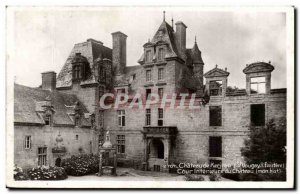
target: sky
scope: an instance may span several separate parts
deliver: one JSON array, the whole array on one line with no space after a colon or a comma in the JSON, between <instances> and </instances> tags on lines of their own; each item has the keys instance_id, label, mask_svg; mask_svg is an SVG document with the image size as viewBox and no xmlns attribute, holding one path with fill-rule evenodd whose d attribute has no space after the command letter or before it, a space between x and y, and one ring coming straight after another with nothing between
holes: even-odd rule
<instances>
[{"instance_id":1,"label":"sky","mask_svg":"<svg viewBox=\"0 0 300 194\"><path fill-rule=\"evenodd\" d=\"M286 13L237 10L213 10L209 11L198 8L187 7L183 8L175 7L92 7L70 8L66 7L56 8L46 8L48 9L36 8L19 9L14 12L13 17L8 16L8 31L11 38L7 42L9 49L7 53L7 65L11 65L14 70L15 82L27 86L36 87L41 84L41 73L47 71L54 71L58 74L75 44L91 38L102 41L105 46L112 48L112 41L111 32L120 31L128 35L127 42L127 66L138 65L137 61L143 52L143 46L155 33L163 20L163 11L166 10L166 21L170 24L173 16L174 23L181 21L187 25L187 48L193 48L196 35L199 49L201 50L204 63L204 73L217 66L222 69L226 67L230 74L228 78L228 85L244 88L246 84L245 75L242 71L248 64L259 61L271 62L275 69L272 74L272 88L281 88L286 87Z\"/></svg>"}]
</instances>

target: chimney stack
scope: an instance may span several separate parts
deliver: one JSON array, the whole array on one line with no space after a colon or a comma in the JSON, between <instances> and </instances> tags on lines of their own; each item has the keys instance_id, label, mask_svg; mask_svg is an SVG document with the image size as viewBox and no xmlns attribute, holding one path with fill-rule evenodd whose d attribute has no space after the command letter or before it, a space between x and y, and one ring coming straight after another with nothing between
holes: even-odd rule
<instances>
[{"instance_id":1,"label":"chimney stack","mask_svg":"<svg viewBox=\"0 0 300 194\"><path fill-rule=\"evenodd\" d=\"M49 72L43 72L42 75L42 89L44 90L48 90L52 91L56 89L56 72L52 71L47 71Z\"/></svg>"},{"instance_id":2,"label":"chimney stack","mask_svg":"<svg viewBox=\"0 0 300 194\"><path fill-rule=\"evenodd\" d=\"M185 53L186 47L186 29L187 27L183 22L179 21L175 23L176 27L176 36L178 47L182 53Z\"/></svg>"},{"instance_id":3,"label":"chimney stack","mask_svg":"<svg viewBox=\"0 0 300 194\"><path fill-rule=\"evenodd\" d=\"M113 44L112 55L112 59L113 69L115 73L115 75L120 75L125 73L126 61L126 43L127 35L119 31L117 32L112 33Z\"/></svg>"}]
</instances>

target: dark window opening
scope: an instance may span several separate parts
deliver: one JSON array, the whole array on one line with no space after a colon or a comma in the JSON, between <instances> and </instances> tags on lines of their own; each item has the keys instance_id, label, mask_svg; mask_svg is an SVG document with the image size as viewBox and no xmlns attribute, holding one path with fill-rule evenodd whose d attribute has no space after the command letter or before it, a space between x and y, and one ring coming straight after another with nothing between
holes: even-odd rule
<instances>
[{"instance_id":1,"label":"dark window opening","mask_svg":"<svg viewBox=\"0 0 300 194\"><path fill-rule=\"evenodd\" d=\"M146 89L146 99L148 99L151 94L151 89Z\"/></svg>"},{"instance_id":2,"label":"dark window opening","mask_svg":"<svg viewBox=\"0 0 300 194\"><path fill-rule=\"evenodd\" d=\"M265 124L265 104L252 104L251 107L251 125L254 126L264 126Z\"/></svg>"},{"instance_id":3,"label":"dark window opening","mask_svg":"<svg viewBox=\"0 0 300 194\"><path fill-rule=\"evenodd\" d=\"M159 139L153 139L152 142L151 156L154 157L161 159L164 159L164 146L163 142Z\"/></svg>"},{"instance_id":4,"label":"dark window opening","mask_svg":"<svg viewBox=\"0 0 300 194\"><path fill-rule=\"evenodd\" d=\"M164 98L163 97L164 89L162 88L158 88L158 94L160 99Z\"/></svg>"},{"instance_id":5,"label":"dark window opening","mask_svg":"<svg viewBox=\"0 0 300 194\"><path fill-rule=\"evenodd\" d=\"M61 158L57 158L55 161L55 166L60 167L61 167Z\"/></svg>"},{"instance_id":6,"label":"dark window opening","mask_svg":"<svg viewBox=\"0 0 300 194\"><path fill-rule=\"evenodd\" d=\"M220 106L210 106L209 109L209 120L210 126L222 126L222 107Z\"/></svg>"},{"instance_id":7,"label":"dark window opening","mask_svg":"<svg viewBox=\"0 0 300 194\"><path fill-rule=\"evenodd\" d=\"M45 125L50 125L51 121L51 115L46 115L45 120Z\"/></svg>"},{"instance_id":8,"label":"dark window opening","mask_svg":"<svg viewBox=\"0 0 300 194\"><path fill-rule=\"evenodd\" d=\"M151 109L146 109L146 126L150 126L151 124Z\"/></svg>"},{"instance_id":9,"label":"dark window opening","mask_svg":"<svg viewBox=\"0 0 300 194\"><path fill-rule=\"evenodd\" d=\"M79 136L77 134L75 137L76 140L79 140Z\"/></svg>"},{"instance_id":10,"label":"dark window opening","mask_svg":"<svg viewBox=\"0 0 300 194\"><path fill-rule=\"evenodd\" d=\"M220 136L210 136L209 139L209 157L222 157L222 137Z\"/></svg>"},{"instance_id":11,"label":"dark window opening","mask_svg":"<svg viewBox=\"0 0 300 194\"><path fill-rule=\"evenodd\" d=\"M158 126L163 126L163 110L164 109L160 108L158 110Z\"/></svg>"},{"instance_id":12,"label":"dark window opening","mask_svg":"<svg viewBox=\"0 0 300 194\"><path fill-rule=\"evenodd\" d=\"M74 121L75 126L78 127L80 124L80 118L78 117L76 117Z\"/></svg>"}]
</instances>

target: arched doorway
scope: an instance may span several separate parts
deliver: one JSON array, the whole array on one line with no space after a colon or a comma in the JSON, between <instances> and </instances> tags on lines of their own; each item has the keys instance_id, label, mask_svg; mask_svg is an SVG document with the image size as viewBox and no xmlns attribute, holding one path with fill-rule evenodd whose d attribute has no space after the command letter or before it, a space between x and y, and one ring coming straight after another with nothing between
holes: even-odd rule
<instances>
[{"instance_id":1,"label":"arched doorway","mask_svg":"<svg viewBox=\"0 0 300 194\"><path fill-rule=\"evenodd\" d=\"M150 156L154 158L163 159L164 159L164 146L163 142L159 139L153 139L150 144Z\"/></svg>"},{"instance_id":2,"label":"arched doorway","mask_svg":"<svg viewBox=\"0 0 300 194\"><path fill-rule=\"evenodd\" d=\"M55 161L55 166L60 167L61 167L61 158L57 158Z\"/></svg>"}]
</instances>

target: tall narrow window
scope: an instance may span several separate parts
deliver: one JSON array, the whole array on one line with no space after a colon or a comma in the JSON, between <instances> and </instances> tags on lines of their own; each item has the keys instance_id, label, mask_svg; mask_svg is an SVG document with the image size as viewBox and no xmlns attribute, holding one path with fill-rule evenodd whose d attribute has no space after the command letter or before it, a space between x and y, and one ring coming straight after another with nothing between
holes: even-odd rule
<instances>
[{"instance_id":1,"label":"tall narrow window","mask_svg":"<svg viewBox=\"0 0 300 194\"><path fill-rule=\"evenodd\" d=\"M148 99L150 97L151 93L151 89L146 89L146 99Z\"/></svg>"},{"instance_id":2,"label":"tall narrow window","mask_svg":"<svg viewBox=\"0 0 300 194\"><path fill-rule=\"evenodd\" d=\"M125 135L117 135L117 153L122 154L126 153L125 152Z\"/></svg>"},{"instance_id":3,"label":"tall narrow window","mask_svg":"<svg viewBox=\"0 0 300 194\"><path fill-rule=\"evenodd\" d=\"M76 65L72 68L74 68L73 71L73 79L80 79L81 77L80 66L78 65Z\"/></svg>"},{"instance_id":4,"label":"tall narrow window","mask_svg":"<svg viewBox=\"0 0 300 194\"><path fill-rule=\"evenodd\" d=\"M160 61L164 59L164 49L163 48L159 48L158 53L158 60Z\"/></svg>"},{"instance_id":5,"label":"tall narrow window","mask_svg":"<svg viewBox=\"0 0 300 194\"><path fill-rule=\"evenodd\" d=\"M164 117L163 109L162 108L158 108L158 126L163 126L163 115Z\"/></svg>"},{"instance_id":6,"label":"tall narrow window","mask_svg":"<svg viewBox=\"0 0 300 194\"><path fill-rule=\"evenodd\" d=\"M265 124L265 104L252 104L251 107L251 125L254 126L264 126Z\"/></svg>"},{"instance_id":7,"label":"tall narrow window","mask_svg":"<svg viewBox=\"0 0 300 194\"><path fill-rule=\"evenodd\" d=\"M31 136L25 136L25 146L24 144L25 149L31 149Z\"/></svg>"},{"instance_id":8,"label":"tall narrow window","mask_svg":"<svg viewBox=\"0 0 300 194\"><path fill-rule=\"evenodd\" d=\"M220 106L210 106L209 109L209 122L210 126L222 126L222 107Z\"/></svg>"},{"instance_id":9,"label":"tall narrow window","mask_svg":"<svg viewBox=\"0 0 300 194\"><path fill-rule=\"evenodd\" d=\"M152 80L152 71L150 70L146 70L146 80L147 82Z\"/></svg>"},{"instance_id":10,"label":"tall narrow window","mask_svg":"<svg viewBox=\"0 0 300 194\"><path fill-rule=\"evenodd\" d=\"M75 135L75 140L79 141L77 140L79 140L79 135Z\"/></svg>"},{"instance_id":11,"label":"tall narrow window","mask_svg":"<svg viewBox=\"0 0 300 194\"><path fill-rule=\"evenodd\" d=\"M151 51L149 50L147 51L146 52L146 56L145 59L146 57L146 62L151 62Z\"/></svg>"},{"instance_id":12,"label":"tall narrow window","mask_svg":"<svg viewBox=\"0 0 300 194\"><path fill-rule=\"evenodd\" d=\"M220 136L210 136L209 139L209 157L222 157L222 137Z\"/></svg>"},{"instance_id":13,"label":"tall narrow window","mask_svg":"<svg viewBox=\"0 0 300 194\"><path fill-rule=\"evenodd\" d=\"M99 76L101 81L105 81L105 70L102 65L101 67L100 65L99 70Z\"/></svg>"},{"instance_id":14,"label":"tall narrow window","mask_svg":"<svg viewBox=\"0 0 300 194\"><path fill-rule=\"evenodd\" d=\"M222 94L222 81L210 81L209 84L209 90L210 96L221 96Z\"/></svg>"},{"instance_id":15,"label":"tall narrow window","mask_svg":"<svg viewBox=\"0 0 300 194\"><path fill-rule=\"evenodd\" d=\"M38 165L41 166L43 165L47 165L47 147L38 147Z\"/></svg>"},{"instance_id":16,"label":"tall narrow window","mask_svg":"<svg viewBox=\"0 0 300 194\"><path fill-rule=\"evenodd\" d=\"M151 109L146 109L146 126L150 126L151 124Z\"/></svg>"},{"instance_id":17,"label":"tall narrow window","mask_svg":"<svg viewBox=\"0 0 300 194\"><path fill-rule=\"evenodd\" d=\"M164 78L164 68L159 68L158 71L158 80L163 80Z\"/></svg>"},{"instance_id":18,"label":"tall narrow window","mask_svg":"<svg viewBox=\"0 0 300 194\"><path fill-rule=\"evenodd\" d=\"M161 100L163 97L164 89L162 88L158 88L158 94Z\"/></svg>"},{"instance_id":19,"label":"tall narrow window","mask_svg":"<svg viewBox=\"0 0 300 194\"><path fill-rule=\"evenodd\" d=\"M251 94L265 94L266 92L266 84L265 77L252 77L250 83L251 81Z\"/></svg>"},{"instance_id":20,"label":"tall narrow window","mask_svg":"<svg viewBox=\"0 0 300 194\"><path fill-rule=\"evenodd\" d=\"M118 110L118 125L121 127L125 126L125 110Z\"/></svg>"}]
</instances>

